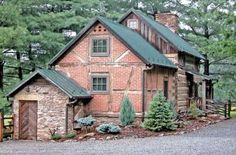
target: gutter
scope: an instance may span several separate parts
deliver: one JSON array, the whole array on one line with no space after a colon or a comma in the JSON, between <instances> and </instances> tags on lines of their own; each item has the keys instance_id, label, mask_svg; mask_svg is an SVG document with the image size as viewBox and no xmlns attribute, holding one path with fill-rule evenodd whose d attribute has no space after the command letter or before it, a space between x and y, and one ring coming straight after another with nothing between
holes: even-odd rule
<instances>
[{"instance_id":1,"label":"gutter","mask_svg":"<svg viewBox=\"0 0 236 155\"><path fill-rule=\"evenodd\" d=\"M142 123L144 121L145 113L145 94L146 88L145 90L146 82L145 84L146 81L145 76L145 72L149 71L147 70L152 70L154 67L154 65L149 65L151 64L145 66L147 67L144 69L143 68L142 77Z\"/></svg>"}]
</instances>

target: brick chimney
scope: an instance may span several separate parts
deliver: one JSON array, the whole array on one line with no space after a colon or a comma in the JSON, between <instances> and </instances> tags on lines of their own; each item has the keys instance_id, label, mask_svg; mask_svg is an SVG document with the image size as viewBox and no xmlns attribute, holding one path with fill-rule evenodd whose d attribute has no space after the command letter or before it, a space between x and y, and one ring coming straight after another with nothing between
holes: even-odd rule
<instances>
[{"instance_id":1,"label":"brick chimney","mask_svg":"<svg viewBox=\"0 0 236 155\"><path fill-rule=\"evenodd\" d=\"M178 23L179 23L178 18L179 17L175 14L170 12L162 12L164 13L155 12L154 15L155 20L161 23L166 26L172 31L176 33L177 32L179 28Z\"/></svg>"}]
</instances>

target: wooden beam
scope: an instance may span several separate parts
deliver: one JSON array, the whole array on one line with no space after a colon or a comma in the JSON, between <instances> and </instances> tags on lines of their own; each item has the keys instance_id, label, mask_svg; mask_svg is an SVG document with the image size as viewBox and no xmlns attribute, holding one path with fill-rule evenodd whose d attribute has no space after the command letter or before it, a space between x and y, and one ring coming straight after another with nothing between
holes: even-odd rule
<instances>
[{"instance_id":1,"label":"wooden beam","mask_svg":"<svg viewBox=\"0 0 236 155\"><path fill-rule=\"evenodd\" d=\"M4 141L3 140L3 124L4 126L3 121L4 121L3 117L3 113L4 112L0 111L0 142Z\"/></svg>"},{"instance_id":2,"label":"wooden beam","mask_svg":"<svg viewBox=\"0 0 236 155\"><path fill-rule=\"evenodd\" d=\"M205 111L206 111L206 82L204 79L202 82L202 110Z\"/></svg>"}]
</instances>

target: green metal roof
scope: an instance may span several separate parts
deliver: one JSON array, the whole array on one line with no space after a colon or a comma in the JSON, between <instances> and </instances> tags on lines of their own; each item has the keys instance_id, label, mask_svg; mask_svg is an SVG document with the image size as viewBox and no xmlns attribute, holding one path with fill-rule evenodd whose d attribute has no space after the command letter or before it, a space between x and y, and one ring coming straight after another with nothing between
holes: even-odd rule
<instances>
[{"instance_id":1,"label":"green metal roof","mask_svg":"<svg viewBox=\"0 0 236 155\"><path fill-rule=\"evenodd\" d=\"M82 36L85 32L87 32L90 27L97 22L101 23L124 43L133 52L144 62L144 63L152 65L151 64L172 68L176 68L176 66L166 57L151 45L142 37L136 32L118 23L116 23L112 21L102 17L98 17L90 23L79 33L79 35L65 46L65 48L60 51L49 63L49 65L51 65L55 64L60 57L67 52L67 50L77 42Z\"/></svg>"},{"instance_id":2,"label":"green metal roof","mask_svg":"<svg viewBox=\"0 0 236 155\"><path fill-rule=\"evenodd\" d=\"M103 24L120 38L123 42L125 44L142 60L147 64L153 64L166 67L175 68L177 67L166 57L158 51L151 45L142 37L136 32L118 23L116 23L112 21L102 17L99 17L99 21Z\"/></svg>"},{"instance_id":3,"label":"green metal roof","mask_svg":"<svg viewBox=\"0 0 236 155\"><path fill-rule=\"evenodd\" d=\"M148 16L143 13L142 11L133 9L130 9L119 21L121 22L124 18L132 12L139 17L151 27L158 33L164 37L167 40L175 46L179 51L184 52L186 53L194 56L201 59L205 59L205 57L198 51L194 48L187 42L178 35L170 30L170 29L163 25L159 22L154 20Z\"/></svg>"},{"instance_id":4,"label":"green metal roof","mask_svg":"<svg viewBox=\"0 0 236 155\"><path fill-rule=\"evenodd\" d=\"M27 78L23 80L18 84L14 88L14 89L9 92L6 96L8 97L12 96L18 92L21 89L32 79L38 75L40 75L45 79L56 86L60 89L71 98L76 97L85 98L89 98L91 97L84 88L83 88L77 83L71 79L70 79L58 71L53 70L49 69L39 69L34 72Z\"/></svg>"}]
</instances>

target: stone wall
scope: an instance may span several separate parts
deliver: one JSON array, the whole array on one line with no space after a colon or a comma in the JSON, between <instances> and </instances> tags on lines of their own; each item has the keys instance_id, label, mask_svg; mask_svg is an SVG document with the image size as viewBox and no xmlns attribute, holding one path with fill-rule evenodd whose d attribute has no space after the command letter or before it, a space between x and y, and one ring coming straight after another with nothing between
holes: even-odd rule
<instances>
[{"instance_id":1,"label":"stone wall","mask_svg":"<svg viewBox=\"0 0 236 155\"><path fill-rule=\"evenodd\" d=\"M19 138L19 105L21 101L25 101L30 100L37 101L37 109L37 140L48 139L50 138L50 134L49 129L58 129L58 133L63 134L65 134L65 121L66 117L65 115L66 109L66 105L69 101L68 96L58 88L42 78L39 77L33 82L28 85L20 91L14 96L13 108L13 112L15 116L14 133L14 138L17 139Z\"/></svg>"}]
</instances>

